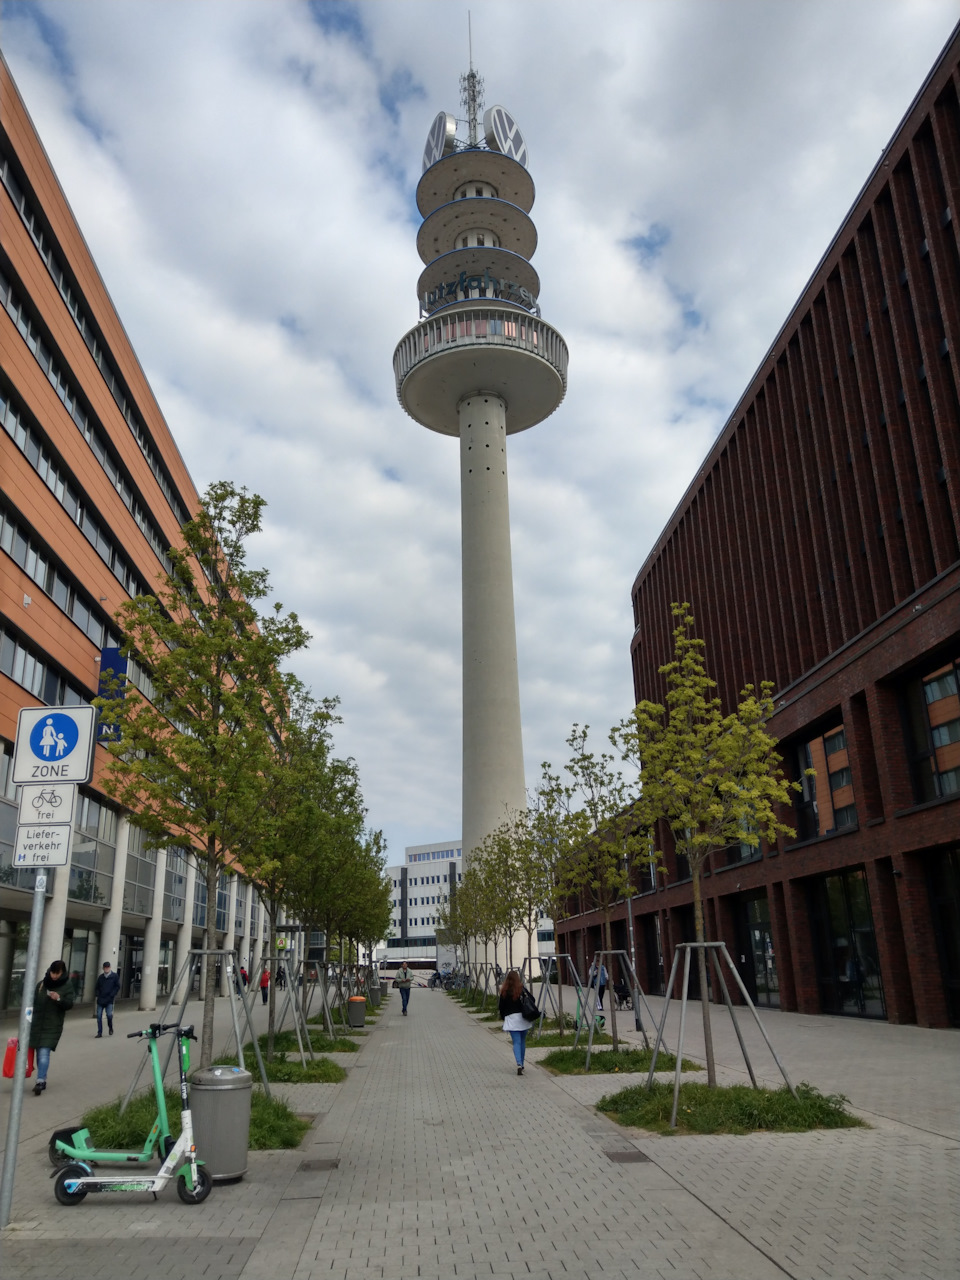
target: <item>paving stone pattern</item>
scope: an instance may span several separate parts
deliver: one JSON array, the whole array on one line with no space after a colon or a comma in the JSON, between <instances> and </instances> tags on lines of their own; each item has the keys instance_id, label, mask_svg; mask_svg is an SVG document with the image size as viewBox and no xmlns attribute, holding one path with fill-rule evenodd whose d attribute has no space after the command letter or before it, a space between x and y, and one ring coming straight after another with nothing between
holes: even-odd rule
<instances>
[{"instance_id":1,"label":"paving stone pattern","mask_svg":"<svg viewBox=\"0 0 960 1280\"><path fill-rule=\"evenodd\" d=\"M183 1206L171 1186L158 1201L138 1195L90 1195L80 1206L60 1207L54 1199L44 1147L52 1129L75 1122L74 1110L119 1094L130 1073L127 1051L86 1044L89 1028L75 1023L72 1042L65 1033L47 1096L25 1098L13 1220L1 1238L4 1280L208 1277L212 1280L432 1280L591 1280L609 1277L850 1280L890 1276L942 1280L960 1275L960 1154L955 1105L960 1093L960 1035L838 1020L764 1016L773 1040L794 1075L846 1091L874 1125L873 1129L776 1136L664 1138L618 1127L592 1108L599 1096L633 1082L636 1077L552 1077L535 1063L544 1053L531 1048L525 1076L517 1078L508 1038L438 992L417 991L406 1019L392 999L356 1054L340 1057L350 1074L343 1085L276 1086L296 1111L317 1117L299 1151L252 1153L242 1182L217 1185L203 1206ZM743 1078L733 1039L715 1019L723 1079ZM5 1122L11 1085L5 1081L0 1104ZM123 1014L131 1030L143 1015ZM684 1050L697 1057L695 1037Z\"/></svg>"}]
</instances>

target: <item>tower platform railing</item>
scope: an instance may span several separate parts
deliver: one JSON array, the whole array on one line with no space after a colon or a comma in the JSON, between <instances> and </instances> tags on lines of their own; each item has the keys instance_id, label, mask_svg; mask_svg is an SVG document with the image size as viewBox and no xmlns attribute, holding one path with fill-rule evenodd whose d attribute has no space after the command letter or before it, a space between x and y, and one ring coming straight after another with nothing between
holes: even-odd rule
<instances>
[{"instance_id":1,"label":"tower platform railing","mask_svg":"<svg viewBox=\"0 0 960 1280\"><path fill-rule=\"evenodd\" d=\"M568 356L566 342L557 330L540 318L514 309L492 305L458 310L421 322L400 341L394 353L394 368L398 393L406 376L420 363L444 351L467 347L496 347L518 350L541 357L555 369L566 388Z\"/></svg>"}]
</instances>

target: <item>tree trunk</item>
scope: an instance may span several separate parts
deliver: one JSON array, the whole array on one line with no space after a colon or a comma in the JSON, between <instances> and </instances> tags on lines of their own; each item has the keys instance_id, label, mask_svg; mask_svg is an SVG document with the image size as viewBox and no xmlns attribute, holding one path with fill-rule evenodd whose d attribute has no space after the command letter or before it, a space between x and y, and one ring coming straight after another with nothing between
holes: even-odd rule
<instances>
[{"instance_id":1,"label":"tree trunk","mask_svg":"<svg viewBox=\"0 0 960 1280\"><path fill-rule=\"evenodd\" d=\"M266 1060L271 1063L274 1057L275 1047L276 984L276 965L274 962L268 987L268 1034ZM271 962L276 953L276 911L270 915L270 921L268 937L268 958ZM271 968L268 962L267 969Z\"/></svg>"},{"instance_id":2,"label":"tree trunk","mask_svg":"<svg viewBox=\"0 0 960 1280\"><path fill-rule=\"evenodd\" d=\"M201 1068L209 1067L212 1061L214 1037L214 1003L216 991L216 964L213 952L216 946L216 912L219 865L217 857L215 837L209 837L207 842L205 876L207 895L204 936L205 966L200 1063Z\"/></svg>"},{"instance_id":3,"label":"tree trunk","mask_svg":"<svg viewBox=\"0 0 960 1280\"><path fill-rule=\"evenodd\" d=\"M709 1087L717 1086L707 978L706 950L700 946L697 951L705 1052ZM701 870L699 861L695 862L691 860L692 882L693 888L696 940L701 943L705 941L703 909L701 893Z\"/></svg>"},{"instance_id":4,"label":"tree trunk","mask_svg":"<svg viewBox=\"0 0 960 1280\"><path fill-rule=\"evenodd\" d=\"M551 972L555 969L557 974L558 1000L558 1018L560 1039L562 1040L564 1035L564 1018L563 995L563 986L564 976L561 970L561 964L559 959L555 959Z\"/></svg>"}]
</instances>

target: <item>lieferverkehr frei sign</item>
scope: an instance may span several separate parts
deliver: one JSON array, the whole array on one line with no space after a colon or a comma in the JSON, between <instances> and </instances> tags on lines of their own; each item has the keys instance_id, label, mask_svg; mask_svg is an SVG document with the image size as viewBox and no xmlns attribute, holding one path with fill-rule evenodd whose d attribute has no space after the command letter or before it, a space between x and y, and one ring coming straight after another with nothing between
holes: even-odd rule
<instances>
[{"instance_id":1,"label":"lieferverkehr frei sign","mask_svg":"<svg viewBox=\"0 0 960 1280\"><path fill-rule=\"evenodd\" d=\"M13 860L13 866L67 866L73 831L71 824L24 824L17 827Z\"/></svg>"},{"instance_id":2,"label":"lieferverkehr frei sign","mask_svg":"<svg viewBox=\"0 0 960 1280\"><path fill-rule=\"evenodd\" d=\"M85 705L76 707L42 708L23 708L19 712L12 781L16 784L44 782L85 783L91 779L95 741L96 709Z\"/></svg>"}]
</instances>

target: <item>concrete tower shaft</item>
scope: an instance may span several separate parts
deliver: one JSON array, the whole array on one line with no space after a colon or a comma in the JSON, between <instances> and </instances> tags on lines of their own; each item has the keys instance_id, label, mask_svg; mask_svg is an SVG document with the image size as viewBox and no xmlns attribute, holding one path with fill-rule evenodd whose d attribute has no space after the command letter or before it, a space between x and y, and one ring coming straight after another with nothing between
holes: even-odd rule
<instances>
[{"instance_id":1,"label":"concrete tower shaft","mask_svg":"<svg viewBox=\"0 0 960 1280\"><path fill-rule=\"evenodd\" d=\"M463 847L466 854L509 815L526 807L509 517L506 453L506 402L496 395L480 393L467 396L458 404L461 470L463 668Z\"/></svg>"}]
</instances>

